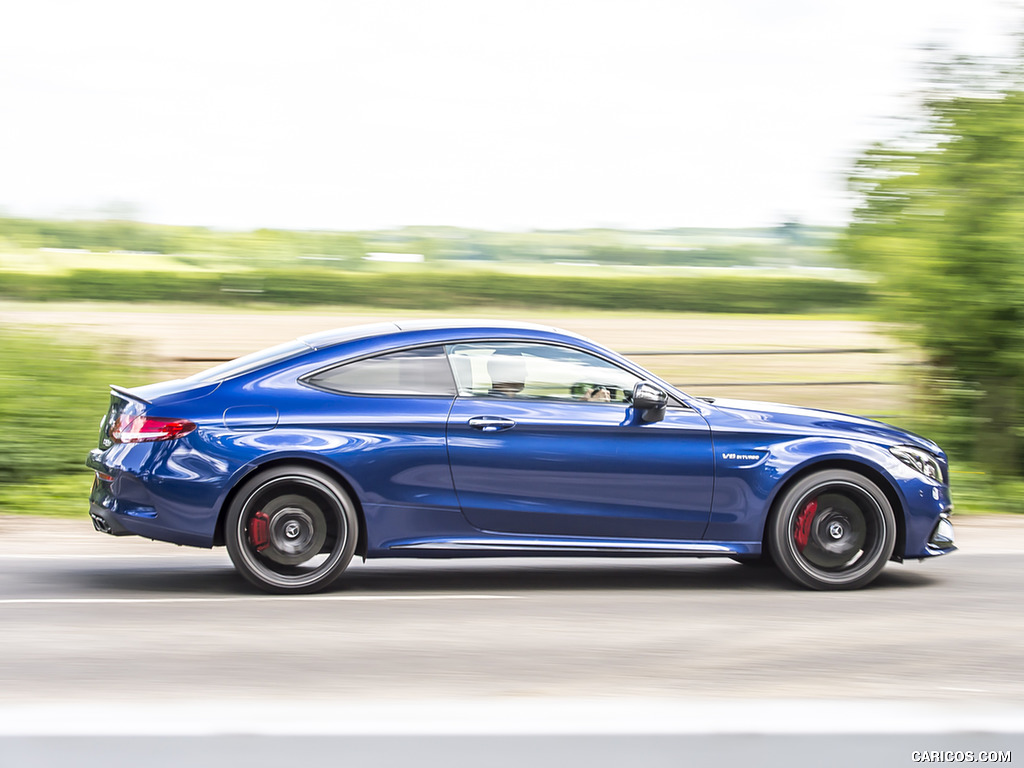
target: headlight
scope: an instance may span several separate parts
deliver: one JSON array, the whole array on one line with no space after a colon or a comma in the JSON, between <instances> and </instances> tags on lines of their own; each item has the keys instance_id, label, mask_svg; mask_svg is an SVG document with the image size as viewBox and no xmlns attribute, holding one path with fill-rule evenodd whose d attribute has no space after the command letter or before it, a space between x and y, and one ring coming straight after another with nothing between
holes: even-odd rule
<instances>
[{"instance_id":1,"label":"headlight","mask_svg":"<svg viewBox=\"0 0 1024 768\"><path fill-rule=\"evenodd\" d=\"M940 465L935 457L925 451L909 446L894 446L889 449L892 454L905 464L933 480L942 482L942 473Z\"/></svg>"}]
</instances>

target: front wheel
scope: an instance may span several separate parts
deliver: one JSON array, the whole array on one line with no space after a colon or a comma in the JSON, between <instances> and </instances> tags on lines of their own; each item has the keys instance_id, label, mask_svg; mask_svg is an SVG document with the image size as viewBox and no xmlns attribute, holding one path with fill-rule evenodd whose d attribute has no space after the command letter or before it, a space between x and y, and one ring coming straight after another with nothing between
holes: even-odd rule
<instances>
[{"instance_id":1,"label":"front wheel","mask_svg":"<svg viewBox=\"0 0 1024 768\"><path fill-rule=\"evenodd\" d=\"M359 530L353 503L343 488L330 476L308 467L284 466L262 473L246 482L239 490L229 508L225 524L225 537L228 551L235 568L250 582L264 591L275 593L293 593L312 592L325 588L345 569L354 552Z\"/></svg>"},{"instance_id":2,"label":"front wheel","mask_svg":"<svg viewBox=\"0 0 1024 768\"><path fill-rule=\"evenodd\" d=\"M794 582L819 590L855 589L866 585L878 575L892 555L896 538L896 521L891 504L878 486L864 476L845 470L824 470L806 476L785 492L776 503L769 526L770 550L779 569Z\"/></svg>"}]
</instances>

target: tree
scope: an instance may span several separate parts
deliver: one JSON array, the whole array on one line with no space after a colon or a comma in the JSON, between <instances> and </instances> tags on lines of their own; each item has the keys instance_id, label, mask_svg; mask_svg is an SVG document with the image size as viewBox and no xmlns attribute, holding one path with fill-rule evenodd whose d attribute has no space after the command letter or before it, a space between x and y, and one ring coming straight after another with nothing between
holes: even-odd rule
<instances>
[{"instance_id":1,"label":"tree","mask_svg":"<svg viewBox=\"0 0 1024 768\"><path fill-rule=\"evenodd\" d=\"M999 474L1023 475L1024 403L1024 76L1024 55L1007 66L996 66L991 62L945 59L932 66L929 85L922 100L922 118L903 139L869 149L857 164L850 184L861 200L840 246L857 266L877 274L884 318L897 322L925 354L930 369L925 383L945 438Z\"/></svg>"}]
</instances>

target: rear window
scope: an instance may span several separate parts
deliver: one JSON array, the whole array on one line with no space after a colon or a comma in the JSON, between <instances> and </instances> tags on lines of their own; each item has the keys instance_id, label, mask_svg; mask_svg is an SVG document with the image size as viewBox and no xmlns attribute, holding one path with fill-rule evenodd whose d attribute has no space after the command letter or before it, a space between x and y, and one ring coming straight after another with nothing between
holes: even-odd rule
<instances>
[{"instance_id":1,"label":"rear window","mask_svg":"<svg viewBox=\"0 0 1024 768\"><path fill-rule=\"evenodd\" d=\"M190 376L185 380L203 383L217 382L256 370L262 367L288 359L310 351L310 347L298 340L294 340L246 355Z\"/></svg>"},{"instance_id":2,"label":"rear window","mask_svg":"<svg viewBox=\"0 0 1024 768\"><path fill-rule=\"evenodd\" d=\"M312 386L335 393L370 396L388 395L455 396L455 385L450 366L443 347L436 346L398 351L355 361L311 375L304 380Z\"/></svg>"}]
</instances>

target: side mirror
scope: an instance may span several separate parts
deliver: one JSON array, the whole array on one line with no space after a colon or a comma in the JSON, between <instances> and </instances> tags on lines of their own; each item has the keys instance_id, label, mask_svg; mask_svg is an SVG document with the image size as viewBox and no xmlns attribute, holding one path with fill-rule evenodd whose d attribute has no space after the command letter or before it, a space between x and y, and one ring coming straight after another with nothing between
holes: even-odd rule
<instances>
[{"instance_id":1,"label":"side mirror","mask_svg":"<svg viewBox=\"0 0 1024 768\"><path fill-rule=\"evenodd\" d=\"M635 409L639 412L641 420L647 423L653 423L664 419L668 398L666 393L654 385L647 382L638 382L634 387L632 393L632 403Z\"/></svg>"}]
</instances>

